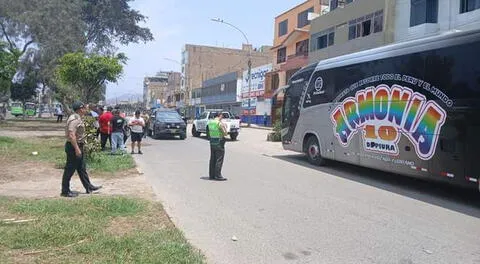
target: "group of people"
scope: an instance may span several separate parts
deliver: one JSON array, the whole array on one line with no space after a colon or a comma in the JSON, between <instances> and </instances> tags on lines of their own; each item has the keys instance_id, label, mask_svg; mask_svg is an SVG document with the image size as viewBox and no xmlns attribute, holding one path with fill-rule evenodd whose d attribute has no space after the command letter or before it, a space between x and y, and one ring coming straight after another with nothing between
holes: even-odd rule
<instances>
[{"instance_id":1,"label":"group of people","mask_svg":"<svg viewBox=\"0 0 480 264\"><path fill-rule=\"evenodd\" d=\"M100 106L89 111L87 106L81 102L75 102L72 106L74 113L68 117L65 130L66 142L65 147L66 157L67 157L62 180L61 196L68 197L76 197L79 193L75 193L70 190L70 180L76 170L87 193L88 194L98 190L103 186L96 186L91 183L86 168L84 152L85 136L85 125L83 119L84 115L89 115L98 119L98 132L101 136L101 143L102 149L105 149L107 139L109 139L112 147L112 153L116 152L118 148L125 150L125 131L127 127L131 130L132 154L134 154L135 143L137 143L138 153L142 154L141 147L141 143L145 130L145 121L138 109L135 113L135 116L127 121L125 114L122 115L119 109L113 109L109 106L105 112ZM222 121L223 116L220 111L215 119L209 121L208 125L209 129L209 140L211 153L209 167L209 180L222 181L228 180L221 173L225 152L225 137L228 133L225 125Z\"/></svg>"},{"instance_id":2,"label":"group of people","mask_svg":"<svg viewBox=\"0 0 480 264\"><path fill-rule=\"evenodd\" d=\"M101 149L105 152L107 141L109 141L111 148L111 154L118 154L119 149L122 154L126 149L125 144L129 137L131 138L132 146L131 154L135 154L135 145L137 145L138 154L144 154L141 150L141 142L145 135L145 129L147 116L145 114L142 116L139 110L135 111L135 115L131 118L127 118L125 113L116 108L108 107L105 112L103 108L99 107L97 112L98 125L97 123L98 134L100 135Z\"/></svg>"},{"instance_id":3,"label":"group of people","mask_svg":"<svg viewBox=\"0 0 480 264\"><path fill-rule=\"evenodd\" d=\"M134 117L127 120L125 113L121 113L119 109L114 109L108 106L105 112L102 107L92 106L90 110L88 106L81 102L75 102L72 107L74 113L69 116L66 125L65 131L66 141L65 145L66 159L66 163L62 179L61 196L68 197L76 197L79 193L75 193L70 190L70 180L76 170L79 175L81 182L85 189L87 194L94 192L102 188L102 186L96 186L91 183L89 177L86 167L84 152L84 147L86 136L85 132L84 115L92 116L96 120L94 126L98 128L96 136L101 135L101 146L104 151L107 139L109 139L112 149L112 154L116 154L117 150L125 151L125 143L128 138L126 131L128 130L130 134L132 143L132 154L134 154L135 143L137 143L138 154L142 154L141 147L141 142L144 134L145 120L141 117L139 109L136 111Z\"/></svg>"}]
</instances>

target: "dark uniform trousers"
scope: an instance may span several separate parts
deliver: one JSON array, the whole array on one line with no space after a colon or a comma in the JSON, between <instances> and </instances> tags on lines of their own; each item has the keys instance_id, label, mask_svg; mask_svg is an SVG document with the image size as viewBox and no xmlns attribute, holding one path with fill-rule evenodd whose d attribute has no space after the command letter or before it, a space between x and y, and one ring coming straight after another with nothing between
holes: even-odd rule
<instances>
[{"instance_id":1,"label":"dark uniform trousers","mask_svg":"<svg viewBox=\"0 0 480 264\"><path fill-rule=\"evenodd\" d=\"M225 149L225 139L221 138L223 139L219 139L218 138L219 142L211 141L210 146L211 152L209 168L209 178L212 179L221 178L223 177L221 173L222 168L224 159Z\"/></svg>"},{"instance_id":2,"label":"dark uniform trousers","mask_svg":"<svg viewBox=\"0 0 480 264\"><path fill-rule=\"evenodd\" d=\"M101 139L101 149L104 150L105 150L106 142L107 144L107 138L111 146L112 142L111 144L111 134L100 133Z\"/></svg>"},{"instance_id":3,"label":"dark uniform trousers","mask_svg":"<svg viewBox=\"0 0 480 264\"><path fill-rule=\"evenodd\" d=\"M82 153L81 157L76 157L75 150L73 146L70 142L66 142L65 146L65 150L67 157L66 165L64 171L62 182L62 193L68 193L70 190L70 181L75 171L77 171L83 186L87 190L91 189L92 185L89 179L88 173L87 173L85 160L83 148L83 143L78 143L80 149Z\"/></svg>"}]
</instances>

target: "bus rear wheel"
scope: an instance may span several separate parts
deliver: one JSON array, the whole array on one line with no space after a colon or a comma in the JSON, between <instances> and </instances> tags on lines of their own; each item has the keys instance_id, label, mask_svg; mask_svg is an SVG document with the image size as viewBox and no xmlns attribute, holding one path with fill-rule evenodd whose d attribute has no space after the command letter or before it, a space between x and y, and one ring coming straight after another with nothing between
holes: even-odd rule
<instances>
[{"instance_id":1,"label":"bus rear wheel","mask_svg":"<svg viewBox=\"0 0 480 264\"><path fill-rule=\"evenodd\" d=\"M321 157L320 147L317 138L314 136L312 136L308 138L305 148L308 161L312 164L318 166L323 166L327 163L325 159Z\"/></svg>"}]
</instances>

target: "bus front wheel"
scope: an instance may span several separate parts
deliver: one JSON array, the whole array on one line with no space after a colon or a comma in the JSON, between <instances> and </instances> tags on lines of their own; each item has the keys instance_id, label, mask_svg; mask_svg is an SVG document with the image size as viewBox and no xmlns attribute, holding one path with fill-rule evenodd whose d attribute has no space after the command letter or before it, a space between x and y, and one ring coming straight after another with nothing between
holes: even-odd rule
<instances>
[{"instance_id":1,"label":"bus front wheel","mask_svg":"<svg viewBox=\"0 0 480 264\"><path fill-rule=\"evenodd\" d=\"M321 166L325 165L326 161L325 159L321 157L320 146L316 137L314 136L310 136L307 141L305 148L306 150L306 154L309 162L314 165Z\"/></svg>"}]
</instances>

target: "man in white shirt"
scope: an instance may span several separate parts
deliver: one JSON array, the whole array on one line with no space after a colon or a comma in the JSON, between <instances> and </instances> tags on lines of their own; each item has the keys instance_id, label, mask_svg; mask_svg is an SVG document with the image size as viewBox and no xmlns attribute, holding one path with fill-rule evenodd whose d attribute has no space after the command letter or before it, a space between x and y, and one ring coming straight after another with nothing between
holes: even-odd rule
<instances>
[{"instance_id":1,"label":"man in white shirt","mask_svg":"<svg viewBox=\"0 0 480 264\"><path fill-rule=\"evenodd\" d=\"M138 152L138 154L143 154L141 150L141 142L142 140L145 123L144 119L140 116L140 112L138 109L135 113L135 117L131 118L128 123L130 127L131 131L131 147L132 149L131 154L135 154L134 150L135 144L135 142L137 142Z\"/></svg>"}]
</instances>

